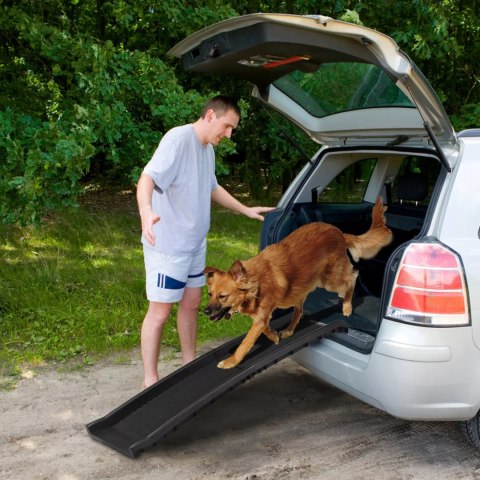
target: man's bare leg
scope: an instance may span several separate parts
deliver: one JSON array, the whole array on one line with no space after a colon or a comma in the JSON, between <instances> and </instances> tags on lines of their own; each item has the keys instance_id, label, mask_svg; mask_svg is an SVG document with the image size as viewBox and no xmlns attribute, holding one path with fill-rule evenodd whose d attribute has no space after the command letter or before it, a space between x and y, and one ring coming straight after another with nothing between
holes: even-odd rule
<instances>
[{"instance_id":1,"label":"man's bare leg","mask_svg":"<svg viewBox=\"0 0 480 480\"><path fill-rule=\"evenodd\" d=\"M183 297L180 302L177 317L177 327L180 341L182 356L182 360L183 364L187 364L196 358L196 347L197 325L198 313L201 302L201 287L186 287L184 293Z\"/></svg>"},{"instance_id":2,"label":"man's bare leg","mask_svg":"<svg viewBox=\"0 0 480 480\"><path fill-rule=\"evenodd\" d=\"M157 382L159 379L157 366L159 357L161 340L164 326L170 314L173 304L156 302L151 301L142 325L141 334L141 349L144 371L144 386L145 388Z\"/></svg>"}]
</instances>

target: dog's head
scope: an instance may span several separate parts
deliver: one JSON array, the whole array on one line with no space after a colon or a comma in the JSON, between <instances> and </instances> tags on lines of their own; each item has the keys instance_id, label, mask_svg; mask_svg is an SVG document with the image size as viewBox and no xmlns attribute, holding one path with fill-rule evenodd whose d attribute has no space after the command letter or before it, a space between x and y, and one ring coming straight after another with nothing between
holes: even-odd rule
<instances>
[{"instance_id":1,"label":"dog's head","mask_svg":"<svg viewBox=\"0 0 480 480\"><path fill-rule=\"evenodd\" d=\"M217 321L223 318L229 319L234 312L246 313L251 301L256 298L258 287L258 282L248 274L242 263L236 260L228 271L223 271L213 267L206 267L204 271L207 277L207 285L209 298L209 302L203 312L213 321Z\"/></svg>"}]
</instances>

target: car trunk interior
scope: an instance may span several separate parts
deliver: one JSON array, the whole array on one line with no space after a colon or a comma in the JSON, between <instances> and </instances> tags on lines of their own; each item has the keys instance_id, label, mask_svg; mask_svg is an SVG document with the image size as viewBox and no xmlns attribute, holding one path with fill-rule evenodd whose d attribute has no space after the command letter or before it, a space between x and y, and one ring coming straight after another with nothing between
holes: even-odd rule
<instances>
[{"instance_id":1,"label":"car trunk interior","mask_svg":"<svg viewBox=\"0 0 480 480\"><path fill-rule=\"evenodd\" d=\"M316 161L291 202L287 205L276 230L276 242L295 229L310 222L319 221L333 224L346 233L362 234L370 228L372 206L378 196L382 196L384 203L388 208L385 214L387 225L393 232L393 242L381 250L377 256L368 260L361 260L353 265L359 272L353 302L353 313L349 318L341 315L341 302L337 295L318 288L309 295L304 305L304 313L326 324L339 318L346 318L349 326L348 333L335 333L331 338L364 353L371 351L381 318L381 305L382 287L388 259L399 246L420 235L427 218L428 207L442 169L439 160L429 151L403 149L402 151L372 150L368 152L340 151L324 152Z\"/></svg>"}]
</instances>

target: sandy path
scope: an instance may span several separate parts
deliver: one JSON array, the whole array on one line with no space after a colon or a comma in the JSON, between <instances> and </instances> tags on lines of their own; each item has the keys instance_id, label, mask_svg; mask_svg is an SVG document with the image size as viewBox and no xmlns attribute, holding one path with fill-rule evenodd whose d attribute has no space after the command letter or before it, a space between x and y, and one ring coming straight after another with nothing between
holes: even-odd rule
<instances>
[{"instance_id":1,"label":"sandy path","mask_svg":"<svg viewBox=\"0 0 480 480\"><path fill-rule=\"evenodd\" d=\"M160 446L132 460L91 439L86 432L85 424L104 415L138 392L141 381L141 366L137 351L132 353L132 359L121 364L111 360L77 372L61 373L53 369L46 369L33 378L22 380L14 391L0 393L0 478L11 480L44 480L129 479L156 480L234 479L251 480L313 479L407 480L416 479L480 479L480 452L466 445L456 423L424 423L399 420L381 412L317 380L290 359L281 362L225 396L165 439ZM162 363L162 375L166 375L181 365L176 357Z\"/></svg>"}]
</instances>

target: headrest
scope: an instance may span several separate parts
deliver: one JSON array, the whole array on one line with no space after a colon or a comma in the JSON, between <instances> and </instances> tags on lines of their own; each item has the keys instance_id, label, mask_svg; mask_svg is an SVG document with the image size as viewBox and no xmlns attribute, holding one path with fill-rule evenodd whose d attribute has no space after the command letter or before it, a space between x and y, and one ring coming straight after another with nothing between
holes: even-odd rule
<instances>
[{"instance_id":1,"label":"headrest","mask_svg":"<svg viewBox=\"0 0 480 480\"><path fill-rule=\"evenodd\" d=\"M408 173L398 177L396 184L396 195L399 200L404 201L410 201L419 202L425 199L427 195L427 187L424 176L422 174L414 173Z\"/></svg>"}]
</instances>

